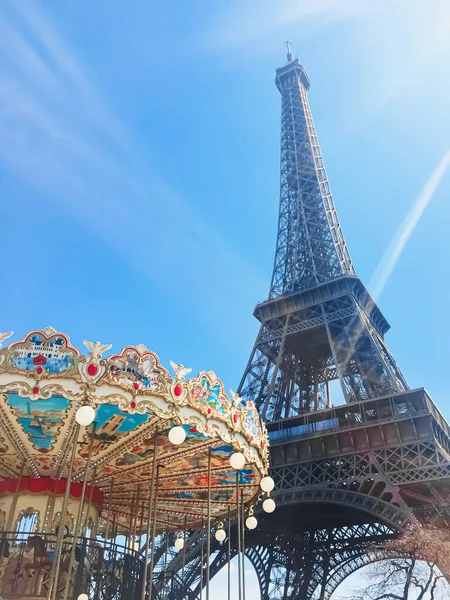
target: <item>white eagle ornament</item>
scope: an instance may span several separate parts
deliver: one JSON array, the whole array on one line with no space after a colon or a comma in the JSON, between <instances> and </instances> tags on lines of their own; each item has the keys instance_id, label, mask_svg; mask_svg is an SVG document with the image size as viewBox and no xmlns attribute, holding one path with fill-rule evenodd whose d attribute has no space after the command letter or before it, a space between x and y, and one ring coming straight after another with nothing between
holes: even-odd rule
<instances>
[{"instance_id":1,"label":"white eagle ornament","mask_svg":"<svg viewBox=\"0 0 450 600\"><path fill-rule=\"evenodd\" d=\"M83 340L83 344L86 346L89 351L89 355L92 359L96 359L98 360L102 358L102 354L111 348L113 344L102 344L98 341L93 343L87 340Z\"/></svg>"},{"instance_id":2,"label":"white eagle ornament","mask_svg":"<svg viewBox=\"0 0 450 600\"><path fill-rule=\"evenodd\" d=\"M185 368L183 364L176 365L173 361L169 361L171 366L174 371L174 375L176 380L184 380L186 375L190 373L193 370L189 368Z\"/></svg>"}]
</instances>

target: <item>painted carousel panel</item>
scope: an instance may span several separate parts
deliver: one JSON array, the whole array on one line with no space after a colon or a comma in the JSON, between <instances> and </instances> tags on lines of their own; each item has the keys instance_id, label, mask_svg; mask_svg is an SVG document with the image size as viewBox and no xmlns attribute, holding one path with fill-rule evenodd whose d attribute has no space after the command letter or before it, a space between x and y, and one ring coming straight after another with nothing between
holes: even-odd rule
<instances>
[{"instance_id":1,"label":"painted carousel panel","mask_svg":"<svg viewBox=\"0 0 450 600\"><path fill-rule=\"evenodd\" d=\"M95 426L95 434L93 424L89 426L89 432L86 434L88 438L94 438L92 450L92 455L95 456L99 454L104 450L113 448L116 444L146 424L149 420L151 415L148 413L142 415L137 413L131 414L120 410L117 405L109 404L101 404L96 407ZM89 451L88 444L85 444L80 451L79 455L86 458Z\"/></svg>"},{"instance_id":2,"label":"painted carousel panel","mask_svg":"<svg viewBox=\"0 0 450 600\"><path fill-rule=\"evenodd\" d=\"M79 352L70 346L68 338L62 334L55 333L48 336L43 332L36 331L29 334L20 342L12 344L10 348L11 352L10 362L13 367L24 371L40 373L45 372L49 374L61 374L70 371L75 365Z\"/></svg>"},{"instance_id":3,"label":"painted carousel panel","mask_svg":"<svg viewBox=\"0 0 450 600\"><path fill-rule=\"evenodd\" d=\"M6 403L12 410L26 437L37 450L47 450L51 449L59 434L64 423L70 404L66 398L53 396L48 399L31 400L30 398L23 398L16 394L5 394Z\"/></svg>"}]
</instances>

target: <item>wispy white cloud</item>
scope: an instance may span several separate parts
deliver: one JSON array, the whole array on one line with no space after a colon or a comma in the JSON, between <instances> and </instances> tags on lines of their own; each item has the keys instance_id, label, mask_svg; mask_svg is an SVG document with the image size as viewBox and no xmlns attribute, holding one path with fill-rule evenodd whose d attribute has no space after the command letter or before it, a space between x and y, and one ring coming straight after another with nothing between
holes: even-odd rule
<instances>
[{"instance_id":1,"label":"wispy white cloud","mask_svg":"<svg viewBox=\"0 0 450 600\"><path fill-rule=\"evenodd\" d=\"M153 171L147 157L137 150L132 131L126 129L110 104L92 83L88 72L46 13L37 3L26 0L4 0L0 7L0 44L3 54L0 65L0 161L33 188L44 191L47 200L70 212L86 227L91 229L108 245L123 251L135 268L159 285L162 292L174 296L179 288L203 290L205 277L221 282L208 286L207 293L185 296L181 301L214 329L221 318L229 317L223 291L233 289L237 281L246 281L248 285L241 293L254 303L255 289L260 289L262 282L228 242L216 231L212 234L209 219L195 213L189 201L184 200ZM232 325L229 330L219 328L230 344L232 339Z\"/></svg>"},{"instance_id":2,"label":"wispy white cloud","mask_svg":"<svg viewBox=\"0 0 450 600\"><path fill-rule=\"evenodd\" d=\"M433 171L420 193L417 199L397 231L381 260L376 270L370 283L369 288L375 301L379 298L407 243L422 215L432 199L437 188L442 179L450 167L450 149L443 156Z\"/></svg>"},{"instance_id":3,"label":"wispy white cloud","mask_svg":"<svg viewBox=\"0 0 450 600\"><path fill-rule=\"evenodd\" d=\"M67 101L73 92L80 101L78 108L81 115L97 123L104 134L118 143L123 143L126 135L121 123L113 114L108 104L90 82L76 56L67 46L60 35L37 5L28 0L6 1L13 10L9 11L16 17L15 23L20 26L15 28L6 22L4 23L11 43L5 48L11 59L19 69L23 70L29 80L32 80L37 88L43 88L52 93L54 101Z\"/></svg>"},{"instance_id":4,"label":"wispy white cloud","mask_svg":"<svg viewBox=\"0 0 450 600\"><path fill-rule=\"evenodd\" d=\"M212 51L229 50L238 47L242 49L257 51L256 46L264 46L267 50L272 47L271 42L276 40L279 45L283 39L297 30L297 25L303 21L317 19L327 21L344 17L354 13L358 8L359 3L355 0L282 0L275 2L268 0L243 0L242 2L225 4L222 10L215 17L215 22L205 31L204 42L206 48Z\"/></svg>"},{"instance_id":5,"label":"wispy white cloud","mask_svg":"<svg viewBox=\"0 0 450 600\"><path fill-rule=\"evenodd\" d=\"M358 71L358 85L360 96L358 121L364 120L378 112L424 72L433 60L440 58L446 61L450 50L450 3L446 0L431 0L427 4L420 0L400 0L394 3L390 0L380 0L377 4L358 0L269 0L244 0L234 3L225 3L221 10L214 13L200 40L204 52L223 53L228 60L243 61L265 53L273 53L275 47L281 56L281 42L288 37L292 39L294 53L301 53L301 44L304 38L314 34L319 39L318 29L334 21L342 21L349 26L339 32L345 34L345 38L336 38L336 43L347 46L349 55L357 53L358 61L363 56L365 68Z\"/></svg>"}]
</instances>

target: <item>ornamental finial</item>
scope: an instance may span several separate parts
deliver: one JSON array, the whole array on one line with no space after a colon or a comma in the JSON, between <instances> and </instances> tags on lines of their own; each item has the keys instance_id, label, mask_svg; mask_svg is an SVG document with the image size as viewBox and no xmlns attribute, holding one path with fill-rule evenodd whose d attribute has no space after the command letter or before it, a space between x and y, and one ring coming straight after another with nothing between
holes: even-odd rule
<instances>
[{"instance_id":1,"label":"ornamental finial","mask_svg":"<svg viewBox=\"0 0 450 600\"><path fill-rule=\"evenodd\" d=\"M44 334L49 337L55 333L57 333L56 329L51 326L49 326L45 328L44 327L43 332Z\"/></svg>"},{"instance_id":2,"label":"ornamental finial","mask_svg":"<svg viewBox=\"0 0 450 600\"><path fill-rule=\"evenodd\" d=\"M148 352L149 351L147 347L143 344L140 344L136 346L136 348L139 352L141 355Z\"/></svg>"},{"instance_id":3,"label":"ornamental finial","mask_svg":"<svg viewBox=\"0 0 450 600\"><path fill-rule=\"evenodd\" d=\"M12 330L11 332L5 333L0 333L0 349L2 346L2 342L12 336L14 332Z\"/></svg>"}]
</instances>

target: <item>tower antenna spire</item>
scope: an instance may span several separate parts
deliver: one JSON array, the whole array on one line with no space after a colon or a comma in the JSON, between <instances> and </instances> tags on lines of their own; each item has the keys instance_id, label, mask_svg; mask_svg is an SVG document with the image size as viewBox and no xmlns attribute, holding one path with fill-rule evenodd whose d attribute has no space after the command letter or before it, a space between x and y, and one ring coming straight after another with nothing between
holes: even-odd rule
<instances>
[{"instance_id":1,"label":"tower antenna spire","mask_svg":"<svg viewBox=\"0 0 450 600\"><path fill-rule=\"evenodd\" d=\"M284 43L286 44L287 50L287 58L288 62L292 61L291 46L291 42L288 38Z\"/></svg>"}]
</instances>

